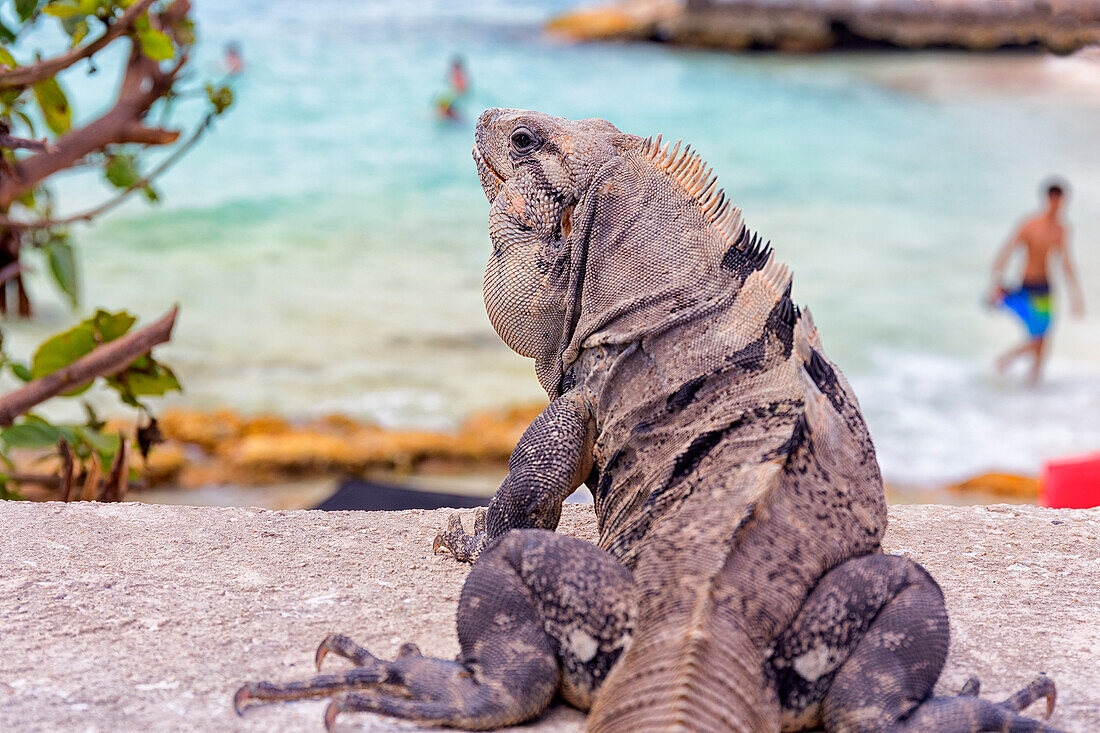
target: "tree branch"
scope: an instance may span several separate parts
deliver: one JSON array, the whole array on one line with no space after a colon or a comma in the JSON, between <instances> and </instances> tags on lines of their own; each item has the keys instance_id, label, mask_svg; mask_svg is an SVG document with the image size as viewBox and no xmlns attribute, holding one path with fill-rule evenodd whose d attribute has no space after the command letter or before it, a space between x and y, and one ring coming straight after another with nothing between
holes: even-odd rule
<instances>
[{"instance_id":1,"label":"tree branch","mask_svg":"<svg viewBox=\"0 0 1100 733\"><path fill-rule=\"evenodd\" d=\"M15 175L5 176L0 182L0 210L5 210L21 195L55 173L73 166L90 153L102 150L113 144L131 143L158 144L176 140L169 130L154 134L140 124L150 107L170 89L187 58L185 54L167 71L162 71L157 63L143 54L138 43L134 40L116 104L102 116L83 127L70 132L58 140L51 151L36 154L19 161L15 167Z\"/></svg>"},{"instance_id":2,"label":"tree branch","mask_svg":"<svg viewBox=\"0 0 1100 733\"><path fill-rule=\"evenodd\" d=\"M36 140L18 137L7 134L0 133L0 148L17 149L27 149L39 152L49 152L50 146L46 140Z\"/></svg>"},{"instance_id":3,"label":"tree branch","mask_svg":"<svg viewBox=\"0 0 1100 733\"><path fill-rule=\"evenodd\" d=\"M17 261L14 261L0 268L0 286L24 272L28 271L27 267Z\"/></svg>"},{"instance_id":4,"label":"tree branch","mask_svg":"<svg viewBox=\"0 0 1100 733\"><path fill-rule=\"evenodd\" d=\"M0 73L0 89L29 86L54 75L83 59L89 58L131 28L135 21L149 8L154 0L139 0L109 25L104 34L98 38L81 47L72 49L66 53L54 58L41 61L32 65L18 68Z\"/></svg>"},{"instance_id":5,"label":"tree branch","mask_svg":"<svg viewBox=\"0 0 1100 733\"><path fill-rule=\"evenodd\" d=\"M78 388L100 376L111 376L124 370L138 358L150 352L153 347L169 340L178 312L178 306L174 306L168 313L151 325L99 346L91 352L67 366L29 383L23 387L0 398L0 427L10 426L17 417L43 401L62 393Z\"/></svg>"},{"instance_id":6,"label":"tree branch","mask_svg":"<svg viewBox=\"0 0 1100 733\"><path fill-rule=\"evenodd\" d=\"M17 221L0 215L0 226L5 226L21 230L42 229L79 223L86 223L118 206L134 192L145 187L171 167L195 144L217 116L217 112L211 110L187 140L177 148L155 168L148 174L132 184L116 196L93 208L77 214L58 219L45 219L31 222Z\"/></svg>"}]
</instances>

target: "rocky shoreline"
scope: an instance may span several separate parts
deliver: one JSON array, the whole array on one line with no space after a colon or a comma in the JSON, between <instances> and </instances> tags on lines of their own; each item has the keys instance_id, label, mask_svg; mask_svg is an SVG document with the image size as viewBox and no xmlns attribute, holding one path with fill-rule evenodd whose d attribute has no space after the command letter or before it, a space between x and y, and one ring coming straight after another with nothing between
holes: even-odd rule
<instances>
[{"instance_id":1,"label":"rocky shoreline","mask_svg":"<svg viewBox=\"0 0 1100 733\"><path fill-rule=\"evenodd\" d=\"M453 431L391 430L340 415L295 421L272 415L247 416L228 410L167 409L160 417L159 426L163 439L144 460L136 454L132 465L137 475L129 498L154 502L267 506L277 508L309 508L331 494L337 480L351 476L371 476L386 483L424 490L490 497L506 470L511 451L532 419L546 406L540 402L474 413ZM1036 503L1039 489L1038 477L988 471L947 485L920 485L894 481L886 485L890 503L988 504L997 502ZM46 502L56 498L56 457L48 450L19 456L27 468L52 481L52 485L22 484L19 489L25 498ZM243 491L239 496L207 496L220 488ZM131 435L134 426L118 422L111 427ZM202 492L189 499L188 492Z\"/></svg>"},{"instance_id":2,"label":"rocky shoreline","mask_svg":"<svg viewBox=\"0 0 1100 733\"><path fill-rule=\"evenodd\" d=\"M575 40L647 40L732 51L761 50L801 53L849 49L957 49L975 51L1040 48L1064 55L1100 42L1100 2L1093 0L857 0L627 0L614 4L577 10L552 19L547 27L551 33Z\"/></svg>"}]
</instances>

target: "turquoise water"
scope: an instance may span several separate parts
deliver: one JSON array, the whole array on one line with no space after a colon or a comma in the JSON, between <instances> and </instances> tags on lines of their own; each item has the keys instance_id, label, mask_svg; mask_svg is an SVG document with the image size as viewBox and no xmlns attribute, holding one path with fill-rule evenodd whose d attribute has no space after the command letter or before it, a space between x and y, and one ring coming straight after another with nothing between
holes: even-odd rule
<instances>
[{"instance_id":1,"label":"turquoise water","mask_svg":"<svg viewBox=\"0 0 1100 733\"><path fill-rule=\"evenodd\" d=\"M240 41L248 67L237 85L238 105L203 143L162 181L162 206L130 205L78 237L85 257L86 304L132 308L148 319L178 300L184 308L176 338L163 354L178 369L187 391L176 402L303 416L339 411L393 425L447 426L473 409L541 397L530 363L503 348L489 326L480 301L487 207L469 155L473 120L484 106L534 108L568 117L603 116L628 132L683 137L714 165L728 193L795 271L795 299L812 307L830 355L845 369L859 394L889 479L937 482L985 469L1036 471L1044 458L1100 448L1100 64L1081 58L938 55L733 56L648 45L570 45L542 37L538 26L551 12L570 3L324 2L293 2L195 3L204 43L196 61L199 70L214 71L226 40ZM1090 311L1081 322L1059 315L1047 383L1035 390L991 374L992 357L1021 337L1014 322L980 307L990 259L1014 222L1036 205L1036 186L1053 172L1074 183L1069 213ZM448 59L462 53L474 83L462 124L436 122L430 100L444 88ZM74 318L36 281L44 318L15 328L13 351ZM63 200L74 210L106 194L96 182L75 177L62 184ZM112 81L104 76L80 90L81 110L91 111Z\"/></svg>"}]
</instances>

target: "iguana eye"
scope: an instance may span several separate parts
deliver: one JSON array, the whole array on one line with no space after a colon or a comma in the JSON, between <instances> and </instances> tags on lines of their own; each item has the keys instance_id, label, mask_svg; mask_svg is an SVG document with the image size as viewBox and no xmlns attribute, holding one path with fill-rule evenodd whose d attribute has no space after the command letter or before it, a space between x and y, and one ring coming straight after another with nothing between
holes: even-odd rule
<instances>
[{"instance_id":1,"label":"iguana eye","mask_svg":"<svg viewBox=\"0 0 1100 733\"><path fill-rule=\"evenodd\" d=\"M525 128L517 128L511 135L510 141L515 152L521 154L529 153L537 147L540 142L533 132Z\"/></svg>"}]
</instances>

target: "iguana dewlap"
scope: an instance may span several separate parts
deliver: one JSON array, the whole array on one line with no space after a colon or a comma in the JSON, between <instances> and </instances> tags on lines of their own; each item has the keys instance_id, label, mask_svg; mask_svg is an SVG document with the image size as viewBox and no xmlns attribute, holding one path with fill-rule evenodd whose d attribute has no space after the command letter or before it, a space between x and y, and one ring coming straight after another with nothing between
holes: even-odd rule
<instances>
[{"instance_id":1,"label":"iguana dewlap","mask_svg":"<svg viewBox=\"0 0 1100 733\"><path fill-rule=\"evenodd\" d=\"M483 285L489 319L508 346L531 359L552 402L527 430L510 458L509 474L470 536L455 519L436 544L475 564L459 601L458 630L462 652L456 662L425 658L412 648L391 663L377 659L345 637L326 638L317 657L334 652L354 661L355 670L302 683L245 685L237 694L238 708L252 701L336 694L326 720L342 710L367 710L427 722L480 730L534 718L558 695L589 712L589 731L771 731L825 728L830 731L912 731L1049 730L1015 712L1042 695L1053 701L1053 685L1043 677L1000 706L968 694L957 698L929 697L947 655L948 629L942 594L927 573L909 560L879 553L886 520L884 493L871 440L846 380L824 355L809 314L792 304L790 273L745 226L701 159L686 148L625 134L603 119L572 121L528 111L488 110L478 120L474 158L489 201L492 250ZM563 500L583 482L593 491L600 548L554 534Z\"/></svg>"}]
</instances>

